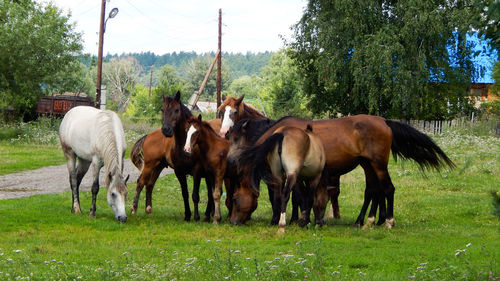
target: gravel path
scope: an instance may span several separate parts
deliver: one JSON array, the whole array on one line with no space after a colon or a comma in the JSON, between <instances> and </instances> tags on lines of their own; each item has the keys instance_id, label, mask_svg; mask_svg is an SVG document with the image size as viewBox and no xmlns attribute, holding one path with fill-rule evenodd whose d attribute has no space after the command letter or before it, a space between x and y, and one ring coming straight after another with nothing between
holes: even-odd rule
<instances>
[{"instance_id":1,"label":"gravel path","mask_svg":"<svg viewBox=\"0 0 500 281\"><path fill-rule=\"evenodd\" d=\"M0 200L4 199L8 199L26 197L37 194L56 193L67 191L71 191L66 164L58 166L51 166L38 169L0 176ZM128 183L135 183L140 174L139 170L131 163L130 159L125 159L124 166L124 175L131 174ZM90 190L92 183L92 174L91 167L83 179L80 187L80 191L85 191ZM100 181L101 187L104 186L104 170L102 167L100 175ZM160 176L173 173L173 169L164 169Z\"/></svg>"}]
</instances>

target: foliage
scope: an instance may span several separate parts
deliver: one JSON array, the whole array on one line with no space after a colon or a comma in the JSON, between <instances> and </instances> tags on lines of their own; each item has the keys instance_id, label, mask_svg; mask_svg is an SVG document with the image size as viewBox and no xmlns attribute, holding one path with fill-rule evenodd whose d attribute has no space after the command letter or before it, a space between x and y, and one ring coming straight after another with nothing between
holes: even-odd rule
<instances>
[{"instance_id":1,"label":"foliage","mask_svg":"<svg viewBox=\"0 0 500 281\"><path fill-rule=\"evenodd\" d=\"M186 88L186 92L187 100L195 92L193 91L198 91L201 85L212 62L214 57L209 55L206 55L197 57L189 62L188 67L188 75ZM216 101L216 96L217 66L214 66L213 70L210 75L204 89L200 99L203 100L209 100ZM223 59L222 63L221 78L221 91L223 91L229 86L231 82L230 77L230 72L227 65Z\"/></svg>"},{"instance_id":2,"label":"foliage","mask_svg":"<svg viewBox=\"0 0 500 281\"><path fill-rule=\"evenodd\" d=\"M306 98L302 91L301 79L296 68L287 54L286 50L282 49L272 56L268 65L263 68L261 75L262 79L261 88L258 95L263 99L265 103L273 107L265 110L275 118L288 115L292 115L304 117L308 117L308 112L306 108L307 102Z\"/></svg>"},{"instance_id":3,"label":"foliage","mask_svg":"<svg viewBox=\"0 0 500 281\"><path fill-rule=\"evenodd\" d=\"M340 199L342 219L329 221L324 227L299 228L295 225L287 226L285 235L276 234L277 227L268 225L272 210L264 186L257 209L248 225L239 227L230 226L225 218L220 225L198 222L184 222L183 205L179 184L174 175L160 177L153 192L154 214L144 214L143 192L138 213L130 216L125 224L117 223L102 190L97 198L97 218L89 218L86 210L83 215L71 214L71 193L33 196L29 198L0 200L0 234L2 238L0 249L0 279L13 280L131 280L398 280L495 280L500 274L500 258L498 232L500 222L492 213L490 189L500 180L500 166L497 160L500 149L499 139L492 137L466 136L451 133L433 138L457 164L457 169L422 175L418 166L411 162L390 163L391 178L396 188L395 201L396 227L390 230L379 227L367 230L353 228L351 224L356 218L363 199L365 184L363 174L359 168L342 177L342 193ZM80 192L80 199L84 211L91 201L91 192ZM136 184L130 179L127 206L131 204ZM202 183L201 206L206 204L206 187ZM474 145L474 150L463 149ZM223 207L223 216L228 211Z\"/></svg>"},{"instance_id":4,"label":"foliage","mask_svg":"<svg viewBox=\"0 0 500 281\"><path fill-rule=\"evenodd\" d=\"M481 105L481 109L484 115L486 115L486 117L490 117L495 119L500 120L500 100L497 100L493 101L483 102Z\"/></svg>"},{"instance_id":5,"label":"foliage","mask_svg":"<svg viewBox=\"0 0 500 281\"><path fill-rule=\"evenodd\" d=\"M329 111L347 114L369 113L394 118L417 119L439 119L459 115L471 109L466 99L471 79L481 74L482 68L472 62L474 45L474 41L466 39L478 0L456 1L361 1L344 0L338 1L310 0L300 22L294 26L294 41L287 43L293 49L292 56L304 80L304 92L310 100L310 107L315 113ZM453 110L448 112L449 104Z\"/></svg>"},{"instance_id":6,"label":"foliage","mask_svg":"<svg viewBox=\"0 0 500 281\"><path fill-rule=\"evenodd\" d=\"M106 102L111 108L116 109L117 112L121 112L125 111L130 99L131 91L134 87L137 79L137 73L141 72L140 66L135 58L131 57L124 57L120 58L113 58L108 62L103 64L103 82L106 86L107 97L110 97L110 100Z\"/></svg>"},{"instance_id":7,"label":"foliage","mask_svg":"<svg viewBox=\"0 0 500 281\"><path fill-rule=\"evenodd\" d=\"M246 100L250 99L254 99L258 97L258 93L262 85L262 78L254 74L253 76L245 75L235 79L228 88L227 93L232 96L240 96L244 94Z\"/></svg>"},{"instance_id":8,"label":"foliage","mask_svg":"<svg viewBox=\"0 0 500 281\"><path fill-rule=\"evenodd\" d=\"M52 4L39 4L33 1L0 1L0 108L13 108L20 117L27 113L32 113L36 106L37 99L46 91L58 89L62 91L81 87L83 82L77 77L82 70L76 56L82 49L80 34L74 31L74 27L69 21L69 15L65 15L56 7Z\"/></svg>"}]
</instances>

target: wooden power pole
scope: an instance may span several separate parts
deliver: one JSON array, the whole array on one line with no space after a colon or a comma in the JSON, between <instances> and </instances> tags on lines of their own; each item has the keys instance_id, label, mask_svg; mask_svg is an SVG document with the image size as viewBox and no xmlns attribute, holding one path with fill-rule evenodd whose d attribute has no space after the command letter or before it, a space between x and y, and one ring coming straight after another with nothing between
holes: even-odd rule
<instances>
[{"instance_id":1,"label":"wooden power pole","mask_svg":"<svg viewBox=\"0 0 500 281\"><path fill-rule=\"evenodd\" d=\"M219 9L219 13L218 32L218 48L217 73L217 84L216 82L217 90L216 89L217 97L217 109L221 104L221 58L222 54L221 47L221 41L222 31L221 33L222 27L222 19L221 21L222 15L222 11L223 10Z\"/></svg>"},{"instance_id":2,"label":"wooden power pole","mask_svg":"<svg viewBox=\"0 0 500 281\"><path fill-rule=\"evenodd\" d=\"M102 64L103 50L104 28L105 14L106 4L106 0L102 0L101 7L100 27L99 34L98 52L97 71L97 75L96 96L96 106L99 110L100 107L101 99L101 93L102 71Z\"/></svg>"}]
</instances>

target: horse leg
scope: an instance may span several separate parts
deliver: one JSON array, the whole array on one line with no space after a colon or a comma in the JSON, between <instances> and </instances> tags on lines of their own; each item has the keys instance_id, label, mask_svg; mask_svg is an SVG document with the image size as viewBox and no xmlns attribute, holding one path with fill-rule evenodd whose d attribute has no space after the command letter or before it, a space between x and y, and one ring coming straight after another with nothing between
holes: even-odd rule
<instances>
[{"instance_id":1,"label":"horse leg","mask_svg":"<svg viewBox=\"0 0 500 281\"><path fill-rule=\"evenodd\" d=\"M193 171L193 186L192 199L194 207L194 221L199 221L200 217L198 207L200 199L199 192L200 185L201 179L198 169L195 170L197 171Z\"/></svg>"},{"instance_id":2,"label":"horse leg","mask_svg":"<svg viewBox=\"0 0 500 281\"><path fill-rule=\"evenodd\" d=\"M335 219L339 219L340 217L339 205L338 200L340 193L340 176L331 176L330 175L329 180L327 187L328 192L330 196L331 204L331 208L333 211L333 216Z\"/></svg>"},{"instance_id":3,"label":"horse leg","mask_svg":"<svg viewBox=\"0 0 500 281\"><path fill-rule=\"evenodd\" d=\"M273 213L270 225L277 225L279 221L280 217L280 197L279 192L275 191L278 190L278 186L274 185L267 185L268 189L269 199L271 203Z\"/></svg>"},{"instance_id":4,"label":"horse leg","mask_svg":"<svg viewBox=\"0 0 500 281\"><path fill-rule=\"evenodd\" d=\"M386 165L385 168L377 171L377 176L379 177L380 185L382 191L379 199L380 212L378 225L381 225L385 223L385 228L392 228L395 224L393 215L394 203L394 197L395 189L388 172ZM384 217L382 214L382 210L386 210ZM387 200L387 210L385 205L385 200Z\"/></svg>"},{"instance_id":5,"label":"horse leg","mask_svg":"<svg viewBox=\"0 0 500 281\"><path fill-rule=\"evenodd\" d=\"M185 213L185 217L184 219L185 221L189 221L191 217L191 212L189 204L189 196L188 189L187 185L186 174L175 170L175 174L181 186L182 195L184 202Z\"/></svg>"},{"instance_id":6,"label":"horse leg","mask_svg":"<svg viewBox=\"0 0 500 281\"><path fill-rule=\"evenodd\" d=\"M228 210L228 220L230 217L232 212L233 202L233 196L235 188L236 182L237 181L233 178L225 178L224 180L224 184L226 188L226 197L225 204Z\"/></svg>"},{"instance_id":7,"label":"horse leg","mask_svg":"<svg viewBox=\"0 0 500 281\"><path fill-rule=\"evenodd\" d=\"M298 212L299 214L299 204L302 202L299 202L299 198L302 198L302 193L299 186L296 189L292 190L291 194L292 204L292 215L290 220L290 224L291 224L298 221L299 219Z\"/></svg>"},{"instance_id":8,"label":"horse leg","mask_svg":"<svg viewBox=\"0 0 500 281\"><path fill-rule=\"evenodd\" d=\"M63 151L65 156L67 160L67 166L69 177L70 186L72 191L72 212L74 213L81 214L81 211L79 197L79 186L77 183L77 175L75 167L76 165L76 155L70 148L63 146Z\"/></svg>"},{"instance_id":9,"label":"horse leg","mask_svg":"<svg viewBox=\"0 0 500 281\"><path fill-rule=\"evenodd\" d=\"M291 191L293 187L294 187L296 183L297 177L296 173L292 173L287 175L286 183L285 184L280 193L281 197L280 212L281 210L280 216L278 232L282 234L285 230L286 222L286 210L287 204L289 200Z\"/></svg>"},{"instance_id":10,"label":"horse leg","mask_svg":"<svg viewBox=\"0 0 500 281\"><path fill-rule=\"evenodd\" d=\"M222 186L224 173L218 171L216 174L214 190L213 191L214 209L214 213L213 224L216 225L221 221L220 199L222 192Z\"/></svg>"},{"instance_id":11,"label":"horse leg","mask_svg":"<svg viewBox=\"0 0 500 281\"><path fill-rule=\"evenodd\" d=\"M205 178L205 182L207 187L207 195L208 199L207 206L205 212L205 216L203 220L203 222L209 222L211 217L214 215L214 201L213 196L214 182L213 178L209 175L208 174Z\"/></svg>"},{"instance_id":12,"label":"horse leg","mask_svg":"<svg viewBox=\"0 0 500 281\"><path fill-rule=\"evenodd\" d=\"M295 190L299 190L301 191L297 194L299 195L298 201L301 211L301 216L299 220L299 225L300 227L304 227L308 224L310 223L310 214L312 203L313 198L310 193L310 189L311 185L310 185L309 181L304 182L302 181L298 183L297 182Z\"/></svg>"},{"instance_id":13,"label":"horse leg","mask_svg":"<svg viewBox=\"0 0 500 281\"><path fill-rule=\"evenodd\" d=\"M156 166L155 166L147 179L146 186L146 197L145 201L146 205L145 211L147 214L151 214L153 212L152 207L152 194L154 187L155 184L160 174L164 167L164 166L160 164Z\"/></svg>"},{"instance_id":14,"label":"horse leg","mask_svg":"<svg viewBox=\"0 0 500 281\"><path fill-rule=\"evenodd\" d=\"M95 161L92 161L93 165L93 175L94 179L91 190L92 194L92 203L89 216L91 217L95 217L96 207L96 200L99 189L99 172L101 168L97 160L93 160Z\"/></svg>"},{"instance_id":15,"label":"horse leg","mask_svg":"<svg viewBox=\"0 0 500 281\"><path fill-rule=\"evenodd\" d=\"M131 212L132 214L136 214L138 207L138 203L140 196L140 194L147 183L151 174L152 170L150 166L146 165L146 163L145 163L140 175L138 179L137 180L136 193L134 197L133 204L131 208Z\"/></svg>"},{"instance_id":16,"label":"horse leg","mask_svg":"<svg viewBox=\"0 0 500 281\"><path fill-rule=\"evenodd\" d=\"M365 173L365 185L364 201L360 213L357 218L354 224L354 227L358 227L363 226L363 229L369 228L373 227L375 220L378 198L379 184L378 179L374 170L371 164L367 161L363 161L360 163ZM366 225L363 224L367 209L370 204L372 202L371 210L367 219Z\"/></svg>"}]
</instances>

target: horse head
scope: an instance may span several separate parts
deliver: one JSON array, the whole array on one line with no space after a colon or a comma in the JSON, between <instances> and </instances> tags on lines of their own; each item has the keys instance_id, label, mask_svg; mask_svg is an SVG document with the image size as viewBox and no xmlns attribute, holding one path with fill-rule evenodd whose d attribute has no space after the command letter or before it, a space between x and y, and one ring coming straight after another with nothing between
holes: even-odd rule
<instances>
[{"instance_id":1,"label":"horse head","mask_svg":"<svg viewBox=\"0 0 500 281\"><path fill-rule=\"evenodd\" d=\"M243 100L245 95L243 95L239 98L229 97L225 99L223 104L218 108L218 112L224 112L223 117L221 128L219 134L223 138L228 131L234 124L240 120L240 116L244 111L244 105Z\"/></svg>"},{"instance_id":2,"label":"horse head","mask_svg":"<svg viewBox=\"0 0 500 281\"><path fill-rule=\"evenodd\" d=\"M162 109L161 107L162 115L162 125L161 130L163 134L167 137L172 137L174 133L176 127L181 123L185 121L186 116L185 109L181 101L180 96L180 92L178 91L174 98L162 95L163 100Z\"/></svg>"},{"instance_id":3,"label":"horse head","mask_svg":"<svg viewBox=\"0 0 500 281\"><path fill-rule=\"evenodd\" d=\"M130 176L127 176L124 180L121 174L117 169L112 170L114 171L109 172L108 176L106 180L107 192L107 201L109 205L112 209L114 213L117 220L121 222L126 222L127 218L125 207L127 195L128 193L126 184Z\"/></svg>"},{"instance_id":4,"label":"horse head","mask_svg":"<svg viewBox=\"0 0 500 281\"><path fill-rule=\"evenodd\" d=\"M197 118L193 117L188 118L187 122L187 126L188 130L184 147L184 151L188 153L188 154L192 152L192 148L197 142L200 131L202 127L202 117L200 113Z\"/></svg>"},{"instance_id":5,"label":"horse head","mask_svg":"<svg viewBox=\"0 0 500 281\"><path fill-rule=\"evenodd\" d=\"M251 214L256 210L258 203L259 191L254 189L249 185L247 180L243 176L243 179L239 187L234 191L233 198L233 206L230 219L230 223L233 225L242 225L251 218Z\"/></svg>"}]
</instances>

